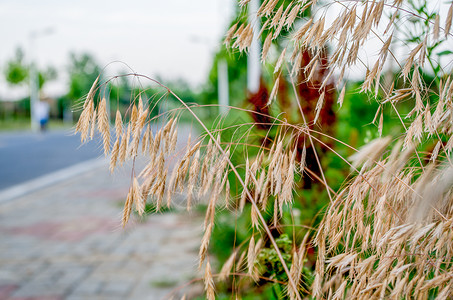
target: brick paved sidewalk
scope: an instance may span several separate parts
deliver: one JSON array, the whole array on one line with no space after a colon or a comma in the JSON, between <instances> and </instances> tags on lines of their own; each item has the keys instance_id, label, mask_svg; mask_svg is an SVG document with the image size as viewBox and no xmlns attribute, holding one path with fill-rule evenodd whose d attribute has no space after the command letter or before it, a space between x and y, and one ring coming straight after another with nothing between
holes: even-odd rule
<instances>
[{"instance_id":1,"label":"brick paved sidewalk","mask_svg":"<svg viewBox=\"0 0 453 300\"><path fill-rule=\"evenodd\" d=\"M200 240L202 222L195 215L188 218L187 214L167 213L149 216L144 223L134 219L124 230L120 224L122 206L129 184L130 174L123 169L111 176L105 166L55 185L0 205L0 299L20 300L57 299L165 299L170 298L169 292L196 276L197 250ZM181 290L174 295L176 300L184 293L195 293L200 290L200 286L192 286Z\"/></svg>"}]
</instances>

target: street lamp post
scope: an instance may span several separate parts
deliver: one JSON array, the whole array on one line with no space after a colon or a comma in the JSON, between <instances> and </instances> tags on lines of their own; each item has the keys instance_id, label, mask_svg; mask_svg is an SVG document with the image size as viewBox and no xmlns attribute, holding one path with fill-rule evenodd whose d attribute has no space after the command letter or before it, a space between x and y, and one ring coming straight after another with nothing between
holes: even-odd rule
<instances>
[{"instance_id":1,"label":"street lamp post","mask_svg":"<svg viewBox=\"0 0 453 300\"><path fill-rule=\"evenodd\" d=\"M250 47L248 56L247 61L247 86L250 93L256 93L259 89L260 85L261 69L260 57L261 47L258 35L259 34L261 25L259 16L257 15L260 5L260 0L252 0L249 2L248 13L249 23L252 24L253 34L253 39Z\"/></svg>"},{"instance_id":2,"label":"street lamp post","mask_svg":"<svg viewBox=\"0 0 453 300\"><path fill-rule=\"evenodd\" d=\"M53 33L53 28L48 28L38 31L32 31L29 36L30 40L30 68L29 66L30 102L31 126L32 131L38 131L39 126L35 111L36 105L39 100L39 78L37 69L36 64L36 38L44 36Z\"/></svg>"},{"instance_id":3,"label":"street lamp post","mask_svg":"<svg viewBox=\"0 0 453 300\"><path fill-rule=\"evenodd\" d=\"M229 110L229 88L228 69L228 65L226 59L219 59L217 63L218 75L218 94L219 110L221 114L226 114Z\"/></svg>"},{"instance_id":4,"label":"street lamp post","mask_svg":"<svg viewBox=\"0 0 453 300\"><path fill-rule=\"evenodd\" d=\"M217 84L218 90L218 95L219 113L224 114L228 113L229 109L229 87L228 68L228 64L226 58L219 58L217 62L217 70L218 80ZM208 45L212 44L212 39L206 38L199 36L191 36L190 41L194 43L198 43ZM215 53L219 49L217 45L215 48Z\"/></svg>"}]
</instances>

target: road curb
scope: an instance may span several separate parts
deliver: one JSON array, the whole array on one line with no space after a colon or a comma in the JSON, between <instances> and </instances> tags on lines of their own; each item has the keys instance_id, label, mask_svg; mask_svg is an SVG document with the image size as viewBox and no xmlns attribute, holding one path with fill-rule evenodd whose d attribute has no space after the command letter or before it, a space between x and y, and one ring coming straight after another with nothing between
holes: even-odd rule
<instances>
[{"instance_id":1,"label":"road curb","mask_svg":"<svg viewBox=\"0 0 453 300\"><path fill-rule=\"evenodd\" d=\"M11 187L0 191L0 204L2 204L11 201L20 197L49 186L56 183L69 179L73 177L90 171L107 164L107 158L97 158L95 159L89 160L39 177Z\"/></svg>"}]
</instances>

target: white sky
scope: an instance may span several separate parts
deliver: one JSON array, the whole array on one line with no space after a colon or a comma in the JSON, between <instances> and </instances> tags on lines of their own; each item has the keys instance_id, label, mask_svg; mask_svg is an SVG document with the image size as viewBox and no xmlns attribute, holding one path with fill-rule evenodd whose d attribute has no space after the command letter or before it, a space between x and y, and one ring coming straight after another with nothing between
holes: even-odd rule
<instances>
[{"instance_id":1,"label":"white sky","mask_svg":"<svg viewBox=\"0 0 453 300\"><path fill-rule=\"evenodd\" d=\"M16 49L19 45L24 49L27 61L30 56L30 33L42 31L50 27L54 33L38 36L34 50L38 66L43 67L50 65L56 67L60 74L57 81L46 86L46 93L53 95L63 94L67 85L66 71L70 52L80 53L87 52L92 53L102 67L115 60L124 61L137 72L152 76L158 75L168 80L181 78L195 86L205 82L211 63L212 57L231 19L236 0L108 0L79 0L75 1L53 0L0 0L0 98L12 98L20 96L26 96L28 92L27 88L14 89L5 84L3 74L7 61L13 57ZM110 75L123 68L119 63L109 68Z\"/></svg>"}]
</instances>

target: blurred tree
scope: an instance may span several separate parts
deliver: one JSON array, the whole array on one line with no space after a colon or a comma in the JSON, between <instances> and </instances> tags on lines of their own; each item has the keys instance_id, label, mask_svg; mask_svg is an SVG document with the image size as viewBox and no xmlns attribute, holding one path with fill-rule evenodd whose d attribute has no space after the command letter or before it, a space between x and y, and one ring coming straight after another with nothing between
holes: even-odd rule
<instances>
[{"instance_id":1,"label":"blurred tree","mask_svg":"<svg viewBox=\"0 0 453 300\"><path fill-rule=\"evenodd\" d=\"M18 47L15 52L15 57L10 60L7 64L5 71L5 77L7 82L12 85L17 85L26 84L29 77L29 66L24 60L24 52L22 48ZM46 70L38 70L39 89L41 89L47 81L53 80L57 78L57 70L53 67L49 66Z\"/></svg>"},{"instance_id":2,"label":"blurred tree","mask_svg":"<svg viewBox=\"0 0 453 300\"><path fill-rule=\"evenodd\" d=\"M95 80L100 73L101 69L95 60L93 56L87 53L80 54L70 53L70 63L68 68L69 76L69 90L67 96L71 101L75 101L83 97L89 90Z\"/></svg>"},{"instance_id":3,"label":"blurred tree","mask_svg":"<svg viewBox=\"0 0 453 300\"><path fill-rule=\"evenodd\" d=\"M12 85L18 85L22 84L27 81L28 75L28 66L24 62L24 54L22 48L17 48L15 53L15 57L8 62L5 71L5 77L7 82Z\"/></svg>"},{"instance_id":4,"label":"blurred tree","mask_svg":"<svg viewBox=\"0 0 453 300\"><path fill-rule=\"evenodd\" d=\"M39 89L42 89L43 85L48 81L51 81L56 79L57 77L57 72L55 68L51 66L48 66L46 70L42 71L38 71L38 83Z\"/></svg>"},{"instance_id":5,"label":"blurred tree","mask_svg":"<svg viewBox=\"0 0 453 300\"><path fill-rule=\"evenodd\" d=\"M89 90L99 74L100 74L101 68L100 67L92 55L85 53L80 54L70 53L69 64L66 71L69 73L69 82L68 93L62 97L58 99L58 113L60 118L62 118L68 122L72 122L73 118L72 108L76 107L75 103L83 98ZM78 117L77 114L73 117Z\"/></svg>"}]
</instances>

